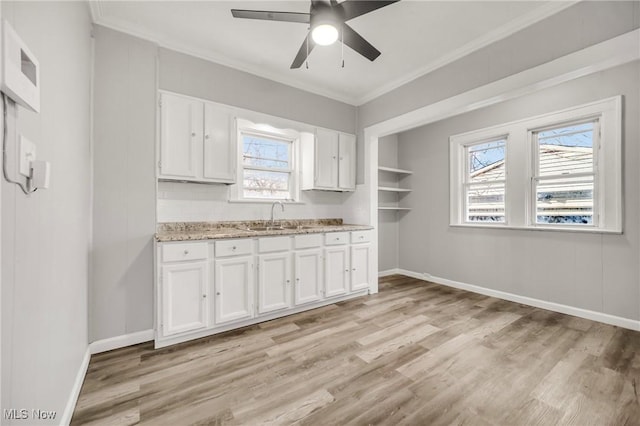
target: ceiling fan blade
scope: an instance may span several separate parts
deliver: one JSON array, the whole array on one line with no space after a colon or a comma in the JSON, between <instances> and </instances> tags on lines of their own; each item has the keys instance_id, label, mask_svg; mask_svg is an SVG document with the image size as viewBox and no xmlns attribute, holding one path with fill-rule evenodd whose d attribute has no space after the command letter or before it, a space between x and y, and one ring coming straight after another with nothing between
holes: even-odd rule
<instances>
[{"instance_id":1,"label":"ceiling fan blade","mask_svg":"<svg viewBox=\"0 0 640 426\"><path fill-rule=\"evenodd\" d=\"M315 43L312 38L310 33L308 33L299 50L293 62L290 67L291 69L295 69L299 68L305 61L312 50L315 46ZM308 47L306 46L308 42Z\"/></svg>"},{"instance_id":2,"label":"ceiling fan blade","mask_svg":"<svg viewBox=\"0 0 640 426\"><path fill-rule=\"evenodd\" d=\"M247 10L231 9L232 17L238 18L262 20L278 21L302 23L310 23L310 14L306 13L287 12L267 11Z\"/></svg>"},{"instance_id":3,"label":"ceiling fan blade","mask_svg":"<svg viewBox=\"0 0 640 426\"><path fill-rule=\"evenodd\" d=\"M345 23L343 26L344 43L352 49L358 53L365 57L371 61L374 61L381 53L372 45L361 36L358 33Z\"/></svg>"},{"instance_id":4,"label":"ceiling fan blade","mask_svg":"<svg viewBox=\"0 0 640 426\"><path fill-rule=\"evenodd\" d=\"M387 1L379 0L370 1L362 0L346 0L333 8L341 8L345 21L346 21L365 14L394 3L398 2L400 0L393 0Z\"/></svg>"}]
</instances>

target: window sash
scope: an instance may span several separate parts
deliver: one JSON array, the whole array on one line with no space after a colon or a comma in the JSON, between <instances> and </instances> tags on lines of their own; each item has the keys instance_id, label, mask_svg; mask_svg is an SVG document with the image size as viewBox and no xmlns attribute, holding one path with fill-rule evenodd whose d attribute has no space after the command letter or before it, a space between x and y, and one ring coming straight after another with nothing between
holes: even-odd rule
<instances>
[{"instance_id":1,"label":"window sash","mask_svg":"<svg viewBox=\"0 0 640 426\"><path fill-rule=\"evenodd\" d=\"M463 207L464 216L463 218L463 222L472 224L479 223L490 225L494 224L499 225L505 225L507 222L507 205L506 201L507 193L506 180L496 180L477 183L463 183L462 187ZM496 204L501 206L501 212L484 212L472 212L473 205L469 202L469 194L472 189L483 188L491 189L492 186L502 188L502 201L494 203L489 202L484 204L487 205ZM490 221L470 220L470 216L503 216L503 221ZM476 206L480 207L480 203L475 205Z\"/></svg>"},{"instance_id":2,"label":"window sash","mask_svg":"<svg viewBox=\"0 0 640 426\"><path fill-rule=\"evenodd\" d=\"M600 146L600 117L590 117L563 123L557 123L541 128L537 128L529 131L531 135L533 170L531 178L531 198L530 225L535 226L568 227L598 227L600 206L599 205L599 180L598 161ZM540 175L540 169L541 162L540 157L540 140L538 136L541 132L546 131L584 124L593 122L592 137L592 156L593 172L564 173L551 175ZM592 209L590 214L585 214L585 216L592 215L592 220L590 224L568 223L559 223L539 222L538 217L539 213L538 188L541 183L545 181L561 181L568 180L575 184L580 183L590 183L593 185L592 200ZM563 137L583 133L585 131L575 131L560 135L558 135ZM591 176L592 180L574 180ZM549 139L549 136L542 139Z\"/></svg>"}]
</instances>

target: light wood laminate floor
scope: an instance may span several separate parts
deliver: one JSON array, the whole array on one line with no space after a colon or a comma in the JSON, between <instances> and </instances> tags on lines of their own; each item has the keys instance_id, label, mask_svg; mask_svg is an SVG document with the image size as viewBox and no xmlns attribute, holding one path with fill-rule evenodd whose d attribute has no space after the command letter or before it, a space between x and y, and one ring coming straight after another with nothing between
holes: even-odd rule
<instances>
[{"instance_id":1,"label":"light wood laminate floor","mask_svg":"<svg viewBox=\"0 0 640 426\"><path fill-rule=\"evenodd\" d=\"M640 425L640 333L400 276L381 278L380 293L344 302L157 351L148 343L92 356L72 424L148 424L153 425L256 424L363 425L371 424L488 425L562 424L585 425Z\"/></svg>"}]
</instances>

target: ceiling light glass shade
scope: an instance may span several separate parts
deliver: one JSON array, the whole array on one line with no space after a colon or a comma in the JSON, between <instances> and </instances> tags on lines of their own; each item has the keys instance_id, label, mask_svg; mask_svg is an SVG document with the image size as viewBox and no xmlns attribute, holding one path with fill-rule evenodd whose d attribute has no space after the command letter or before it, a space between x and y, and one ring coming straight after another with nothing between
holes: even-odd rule
<instances>
[{"instance_id":1,"label":"ceiling light glass shade","mask_svg":"<svg viewBox=\"0 0 640 426\"><path fill-rule=\"evenodd\" d=\"M333 25L329 24L320 24L315 27L312 31L312 38L316 44L324 46L330 45L334 43L338 38L338 31Z\"/></svg>"}]
</instances>

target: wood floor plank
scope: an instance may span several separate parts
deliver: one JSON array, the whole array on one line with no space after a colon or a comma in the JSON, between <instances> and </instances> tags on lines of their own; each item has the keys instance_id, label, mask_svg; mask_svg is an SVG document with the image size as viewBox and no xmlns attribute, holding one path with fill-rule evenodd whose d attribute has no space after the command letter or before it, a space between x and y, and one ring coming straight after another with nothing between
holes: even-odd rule
<instances>
[{"instance_id":1,"label":"wood floor plank","mask_svg":"<svg viewBox=\"0 0 640 426\"><path fill-rule=\"evenodd\" d=\"M379 293L157 350L149 342L92 356L71 424L76 425L256 425L261 424L352 425L571 425L640 425L640 333L397 275L381 278Z\"/></svg>"}]
</instances>

